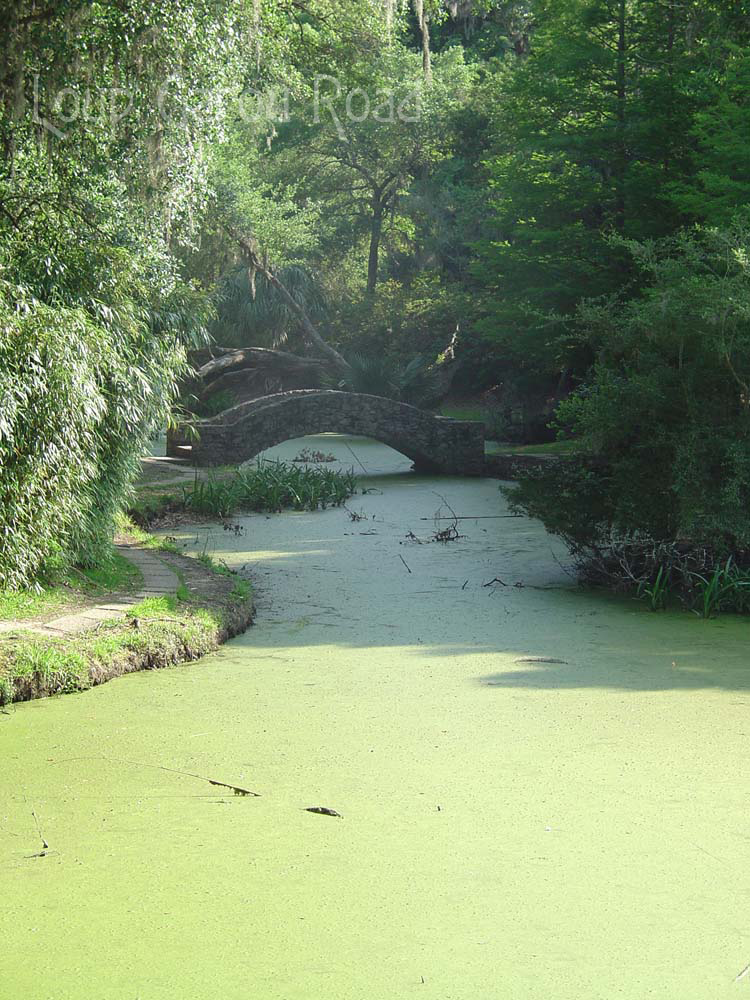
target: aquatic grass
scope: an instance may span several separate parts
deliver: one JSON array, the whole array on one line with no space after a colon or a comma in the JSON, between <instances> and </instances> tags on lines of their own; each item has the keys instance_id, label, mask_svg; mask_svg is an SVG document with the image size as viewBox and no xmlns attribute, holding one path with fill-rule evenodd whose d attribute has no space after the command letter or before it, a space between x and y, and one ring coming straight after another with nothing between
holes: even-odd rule
<instances>
[{"instance_id":1,"label":"aquatic grass","mask_svg":"<svg viewBox=\"0 0 750 1000\"><path fill-rule=\"evenodd\" d=\"M356 478L353 471L344 472L316 467L301 467L278 461L260 460L253 468L241 468L231 479L212 477L197 481L190 487L183 489L183 505L186 510L201 514L225 517L238 510L279 512L284 509L313 510L342 505L356 490Z\"/></svg>"},{"instance_id":2,"label":"aquatic grass","mask_svg":"<svg viewBox=\"0 0 750 1000\"><path fill-rule=\"evenodd\" d=\"M653 580L641 580L638 585L637 596L648 603L651 611L664 610L670 593L670 570L662 565L658 569L656 576Z\"/></svg>"},{"instance_id":3,"label":"aquatic grass","mask_svg":"<svg viewBox=\"0 0 750 1000\"><path fill-rule=\"evenodd\" d=\"M699 570L689 569L676 563L672 565L660 564L655 576L645 577L637 582L637 597L649 605L651 611L664 610L672 596L679 597L684 605L701 618L709 619L723 612L745 614L750 613L750 569L740 568L730 556L725 562L708 566Z\"/></svg>"},{"instance_id":4,"label":"aquatic grass","mask_svg":"<svg viewBox=\"0 0 750 1000\"><path fill-rule=\"evenodd\" d=\"M750 570L739 569L730 556L725 564L717 565L710 574L706 575L696 572L691 574L694 581L697 598L697 606L692 609L696 614L706 619L711 618L723 610L745 613L750 609Z\"/></svg>"}]
</instances>

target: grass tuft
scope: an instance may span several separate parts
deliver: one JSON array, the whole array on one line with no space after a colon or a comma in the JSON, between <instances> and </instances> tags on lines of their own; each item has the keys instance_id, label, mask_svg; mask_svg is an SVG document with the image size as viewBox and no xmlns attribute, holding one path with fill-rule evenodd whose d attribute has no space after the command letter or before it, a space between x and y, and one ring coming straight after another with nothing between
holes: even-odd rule
<instances>
[{"instance_id":1,"label":"grass tuft","mask_svg":"<svg viewBox=\"0 0 750 1000\"><path fill-rule=\"evenodd\" d=\"M260 461L252 469L239 469L232 479L209 476L206 480L196 481L192 487L183 489L183 505L185 509L196 513L225 517L238 510L279 512L284 509L303 510L315 510L343 504L356 490L356 478L353 472L344 472L316 467L302 467L274 461Z\"/></svg>"}]
</instances>

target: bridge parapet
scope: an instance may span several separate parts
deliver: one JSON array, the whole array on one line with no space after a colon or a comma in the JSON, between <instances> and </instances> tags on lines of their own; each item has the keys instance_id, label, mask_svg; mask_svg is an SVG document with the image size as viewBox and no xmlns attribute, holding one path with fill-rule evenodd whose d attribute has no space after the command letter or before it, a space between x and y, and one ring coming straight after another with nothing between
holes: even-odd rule
<instances>
[{"instance_id":1,"label":"bridge parapet","mask_svg":"<svg viewBox=\"0 0 750 1000\"><path fill-rule=\"evenodd\" d=\"M263 397L240 404L215 417L196 422L199 440L191 442L185 433L179 430L168 438L168 454L190 458L198 466L239 464L286 440L326 432L342 433L373 438L392 447L412 460L417 471L462 475L482 475L484 459L484 423L437 416L404 403L378 396L329 390L296 390Z\"/></svg>"}]
</instances>

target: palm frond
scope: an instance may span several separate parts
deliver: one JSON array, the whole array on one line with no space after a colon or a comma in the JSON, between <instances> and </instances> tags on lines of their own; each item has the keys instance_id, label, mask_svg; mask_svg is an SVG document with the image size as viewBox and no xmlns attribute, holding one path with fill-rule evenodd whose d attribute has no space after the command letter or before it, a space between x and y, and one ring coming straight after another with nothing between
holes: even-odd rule
<instances>
[{"instance_id":1,"label":"palm frond","mask_svg":"<svg viewBox=\"0 0 750 1000\"><path fill-rule=\"evenodd\" d=\"M297 333L299 320L263 275L258 275L251 281L247 268L242 266L226 275L217 293L217 321L212 332L216 341L232 346L264 346L279 348ZM325 318L326 304L319 281L312 271L297 265L290 265L279 270L278 277L315 324Z\"/></svg>"}]
</instances>

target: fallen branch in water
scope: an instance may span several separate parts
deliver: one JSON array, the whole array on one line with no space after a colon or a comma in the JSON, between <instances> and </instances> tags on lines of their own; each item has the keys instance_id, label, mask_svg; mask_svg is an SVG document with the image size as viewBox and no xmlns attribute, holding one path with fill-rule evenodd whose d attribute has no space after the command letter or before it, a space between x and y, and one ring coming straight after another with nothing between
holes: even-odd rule
<instances>
[{"instance_id":1,"label":"fallen branch in water","mask_svg":"<svg viewBox=\"0 0 750 1000\"><path fill-rule=\"evenodd\" d=\"M435 531L432 540L438 542L445 543L457 540L462 537L459 532L455 523L454 523L444 529Z\"/></svg>"},{"instance_id":2,"label":"fallen branch in water","mask_svg":"<svg viewBox=\"0 0 750 1000\"><path fill-rule=\"evenodd\" d=\"M363 511L355 511L348 507L345 502L341 505L346 512L352 522L359 522L368 519L368 515Z\"/></svg>"},{"instance_id":3,"label":"fallen branch in water","mask_svg":"<svg viewBox=\"0 0 750 1000\"><path fill-rule=\"evenodd\" d=\"M320 815L343 818L341 814L334 810L327 807L306 807L304 811Z\"/></svg>"},{"instance_id":4,"label":"fallen branch in water","mask_svg":"<svg viewBox=\"0 0 750 1000\"><path fill-rule=\"evenodd\" d=\"M234 784L223 782L204 775L173 768L163 765L157 765L117 758L113 758L102 755L92 757L68 758L53 763L63 763L80 760L102 760L117 764L124 764L129 766L155 769L190 777L207 782L213 786L226 788L232 790L235 795L244 796L261 797L259 793Z\"/></svg>"},{"instance_id":5,"label":"fallen branch in water","mask_svg":"<svg viewBox=\"0 0 750 1000\"><path fill-rule=\"evenodd\" d=\"M472 520L485 519L520 518L526 515L507 514L509 515L439 515L434 515L431 517L421 517L420 520L424 521L433 520L431 521L446 520L459 520L468 519Z\"/></svg>"},{"instance_id":6,"label":"fallen branch in water","mask_svg":"<svg viewBox=\"0 0 750 1000\"><path fill-rule=\"evenodd\" d=\"M348 443L345 443L345 446L350 452L362 469L366 475L369 474L368 471L357 455L349 445Z\"/></svg>"}]
</instances>

